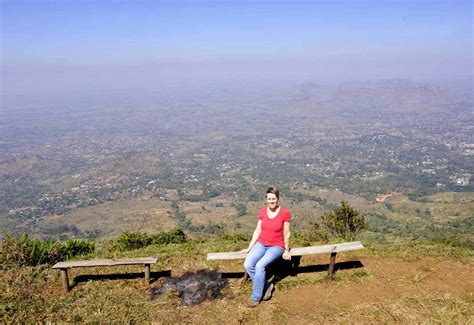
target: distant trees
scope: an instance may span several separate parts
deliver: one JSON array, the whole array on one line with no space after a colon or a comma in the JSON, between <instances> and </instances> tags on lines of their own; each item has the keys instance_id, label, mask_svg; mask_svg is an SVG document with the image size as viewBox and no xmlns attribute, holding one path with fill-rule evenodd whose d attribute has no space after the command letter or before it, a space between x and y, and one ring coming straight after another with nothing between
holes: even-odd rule
<instances>
[{"instance_id":1,"label":"distant trees","mask_svg":"<svg viewBox=\"0 0 474 325\"><path fill-rule=\"evenodd\" d=\"M252 202L257 202L261 200L262 200L262 196L261 193L256 191L252 191L248 196L248 200Z\"/></svg>"},{"instance_id":2,"label":"distant trees","mask_svg":"<svg viewBox=\"0 0 474 325\"><path fill-rule=\"evenodd\" d=\"M179 189L183 194L179 196L182 201L197 202L207 201L212 198L219 196L221 193L219 189L215 188L207 188L207 187L203 189L202 193L198 195L192 194L185 195L183 191Z\"/></svg>"},{"instance_id":3,"label":"distant trees","mask_svg":"<svg viewBox=\"0 0 474 325\"><path fill-rule=\"evenodd\" d=\"M310 239L326 241L332 238L340 238L346 240L353 240L368 227L365 217L359 214L359 212L349 205L349 203L345 201L341 201L341 205L337 207L332 211L324 213L317 222L313 223L309 231L309 235Z\"/></svg>"},{"instance_id":4,"label":"distant trees","mask_svg":"<svg viewBox=\"0 0 474 325\"><path fill-rule=\"evenodd\" d=\"M191 220L187 218L186 214L180 210L179 206L176 200L171 203L171 206L174 210L174 212L173 216L176 221L178 225L184 229L189 229L192 225L192 224Z\"/></svg>"},{"instance_id":5,"label":"distant trees","mask_svg":"<svg viewBox=\"0 0 474 325\"><path fill-rule=\"evenodd\" d=\"M247 208L245 204L241 203L237 203L235 206L235 208L237 211L237 216L243 216L247 214Z\"/></svg>"}]
</instances>

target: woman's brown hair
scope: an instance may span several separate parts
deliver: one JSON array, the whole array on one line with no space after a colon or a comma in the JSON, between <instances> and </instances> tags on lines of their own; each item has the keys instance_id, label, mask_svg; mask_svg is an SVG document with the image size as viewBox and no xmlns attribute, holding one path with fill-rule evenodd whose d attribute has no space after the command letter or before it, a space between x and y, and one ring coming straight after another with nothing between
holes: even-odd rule
<instances>
[{"instance_id":1,"label":"woman's brown hair","mask_svg":"<svg viewBox=\"0 0 474 325\"><path fill-rule=\"evenodd\" d=\"M274 186L270 187L269 187L266 192L266 194L270 194L269 193L276 195L277 199L279 199L279 193L278 189Z\"/></svg>"}]
</instances>

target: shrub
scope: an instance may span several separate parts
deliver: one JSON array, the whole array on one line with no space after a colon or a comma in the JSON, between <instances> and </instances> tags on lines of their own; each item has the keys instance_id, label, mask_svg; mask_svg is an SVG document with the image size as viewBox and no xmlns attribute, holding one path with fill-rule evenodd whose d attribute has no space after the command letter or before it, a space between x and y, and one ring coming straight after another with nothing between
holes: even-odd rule
<instances>
[{"instance_id":1,"label":"shrub","mask_svg":"<svg viewBox=\"0 0 474 325\"><path fill-rule=\"evenodd\" d=\"M182 228L177 228L167 232L161 232L153 236L152 240L154 244L163 244L180 243L184 243L187 241L187 237Z\"/></svg>"},{"instance_id":2,"label":"shrub","mask_svg":"<svg viewBox=\"0 0 474 325\"><path fill-rule=\"evenodd\" d=\"M145 233L135 232L124 232L117 238L116 242L116 246L119 250L126 251L137 249L148 246L152 243L152 239L149 235Z\"/></svg>"},{"instance_id":3,"label":"shrub","mask_svg":"<svg viewBox=\"0 0 474 325\"><path fill-rule=\"evenodd\" d=\"M224 233L219 235L219 240L224 241L235 243L243 242L247 242L251 240L250 239L246 234L234 233L230 233L226 232Z\"/></svg>"},{"instance_id":4,"label":"shrub","mask_svg":"<svg viewBox=\"0 0 474 325\"><path fill-rule=\"evenodd\" d=\"M182 243L187 242L187 237L182 228L177 228L167 232L162 232L155 234L149 235L151 234L136 232L126 232L121 234L117 239L115 243L115 247L123 251L128 251L141 248L148 246L152 244L161 244L163 245L175 243Z\"/></svg>"},{"instance_id":5,"label":"shrub","mask_svg":"<svg viewBox=\"0 0 474 325\"><path fill-rule=\"evenodd\" d=\"M237 216L239 217L243 216L247 214L247 208L245 204L241 203L237 203L235 207L237 211Z\"/></svg>"},{"instance_id":6,"label":"shrub","mask_svg":"<svg viewBox=\"0 0 474 325\"><path fill-rule=\"evenodd\" d=\"M2 240L0 248L0 263L4 266L9 266L7 267L15 266L28 265L28 260L29 252L28 237L26 233L21 236L17 235L4 234L4 238Z\"/></svg>"},{"instance_id":7,"label":"shrub","mask_svg":"<svg viewBox=\"0 0 474 325\"><path fill-rule=\"evenodd\" d=\"M26 233L20 235L13 235L5 234L0 246L0 263L4 266L8 267L17 266L35 266L43 264L53 264L59 261L81 255L89 254L95 250L94 244L84 240L68 240L65 244L55 240L38 240L40 239L31 240Z\"/></svg>"},{"instance_id":8,"label":"shrub","mask_svg":"<svg viewBox=\"0 0 474 325\"><path fill-rule=\"evenodd\" d=\"M345 201L341 201L341 206L335 208L333 211L324 213L318 222L312 224L309 233L309 237L316 240L327 241L334 238L340 238L346 240L353 240L363 231L367 229L367 223L364 216L361 216L358 211L353 208Z\"/></svg>"},{"instance_id":9,"label":"shrub","mask_svg":"<svg viewBox=\"0 0 474 325\"><path fill-rule=\"evenodd\" d=\"M84 240L78 239L68 239L63 245L62 249L65 256L68 259L76 256L85 255L92 253L95 249L95 243Z\"/></svg>"},{"instance_id":10,"label":"shrub","mask_svg":"<svg viewBox=\"0 0 474 325\"><path fill-rule=\"evenodd\" d=\"M64 259L64 252L61 243L55 240L33 240L29 242L29 252L28 261L27 265L33 266L43 264L53 264Z\"/></svg>"}]
</instances>

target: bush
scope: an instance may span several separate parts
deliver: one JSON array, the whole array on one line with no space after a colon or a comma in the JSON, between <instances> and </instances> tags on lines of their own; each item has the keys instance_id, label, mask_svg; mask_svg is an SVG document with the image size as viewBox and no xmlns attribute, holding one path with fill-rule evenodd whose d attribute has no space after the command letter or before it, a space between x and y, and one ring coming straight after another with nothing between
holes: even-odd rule
<instances>
[{"instance_id":1,"label":"bush","mask_svg":"<svg viewBox=\"0 0 474 325\"><path fill-rule=\"evenodd\" d=\"M149 235L145 233L135 232L124 232L117 238L116 242L116 246L119 250L126 251L137 249L148 246L152 243L152 239Z\"/></svg>"},{"instance_id":2,"label":"bush","mask_svg":"<svg viewBox=\"0 0 474 325\"><path fill-rule=\"evenodd\" d=\"M128 251L141 248L148 246L152 244L161 244L163 245L175 243L182 243L187 242L187 236L181 228L177 228L168 232L162 232L155 234L151 235L147 233L133 232L126 232L121 234L117 239L115 243L115 247L120 250L124 251Z\"/></svg>"},{"instance_id":3,"label":"bush","mask_svg":"<svg viewBox=\"0 0 474 325\"><path fill-rule=\"evenodd\" d=\"M187 237L183 230L181 228L177 228L168 232L161 232L153 236L152 242L155 244L160 244L183 243L187 241Z\"/></svg>"},{"instance_id":4,"label":"bush","mask_svg":"<svg viewBox=\"0 0 474 325\"><path fill-rule=\"evenodd\" d=\"M341 201L341 206L335 208L333 211L324 213L318 222L312 224L309 232L309 236L311 239L325 241L336 238L340 238L348 241L353 240L362 232L367 229L367 223L364 216L361 216L358 211L353 208L345 201Z\"/></svg>"},{"instance_id":5,"label":"bush","mask_svg":"<svg viewBox=\"0 0 474 325\"><path fill-rule=\"evenodd\" d=\"M47 264L51 265L59 261L70 258L91 253L96 249L94 244L84 240L68 240L65 244L55 240L31 240L25 232L22 236L5 234L0 247L0 263L4 266L8 267L17 266L35 266L43 264Z\"/></svg>"},{"instance_id":6,"label":"bush","mask_svg":"<svg viewBox=\"0 0 474 325\"><path fill-rule=\"evenodd\" d=\"M95 249L95 244L91 242L84 240L72 239L68 239L63 245L62 249L64 254L67 259L69 259L73 257L82 255L86 255L93 252Z\"/></svg>"},{"instance_id":7,"label":"bush","mask_svg":"<svg viewBox=\"0 0 474 325\"><path fill-rule=\"evenodd\" d=\"M250 240L249 236L245 234L235 233L230 233L226 232L224 233L219 235L219 240L222 241L232 242L233 243L246 242L250 241Z\"/></svg>"},{"instance_id":8,"label":"bush","mask_svg":"<svg viewBox=\"0 0 474 325\"><path fill-rule=\"evenodd\" d=\"M245 204L241 203L237 203L235 207L235 208L237 211L237 216L239 217L243 216L247 214L247 208Z\"/></svg>"},{"instance_id":9,"label":"bush","mask_svg":"<svg viewBox=\"0 0 474 325\"><path fill-rule=\"evenodd\" d=\"M4 237L1 243L0 250L0 261L3 266L9 266L7 267L15 266L28 265L29 249L28 241L28 237L25 233L21 237L18 235L14 236L9 234L4 234Z\"/></svg>"},{"instance_id":10,"label":"bush","mask_svg":"<svg viewBox=\"0 0 474 325\"><path fill-rule=\"evenodd\" d=\"M65 256L62 244L55 240L34 240L29 242L29 252L28 261L27 265L33 266L37 265L46 264L53 264L64 259Z\"/></svg>"}]
</instances>

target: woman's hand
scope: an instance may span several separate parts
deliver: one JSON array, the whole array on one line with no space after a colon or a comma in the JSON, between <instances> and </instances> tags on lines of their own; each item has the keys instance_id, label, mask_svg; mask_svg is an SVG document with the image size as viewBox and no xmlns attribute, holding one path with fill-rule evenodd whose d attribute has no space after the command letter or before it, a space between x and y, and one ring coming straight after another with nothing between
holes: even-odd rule
<instances>
[{"instance_id":1,"label":"woman's hand","mask_svg":"<svg viewBox=\"0 0 474 325\"><path fill-rule=\"evenodd\" d=\"M291 260L291 254L289 250L285 250L282 256L283 259L287 260Z\"/></svg>"},{"instance_id":2,"label":"woman's hand","mask_svg":"<svg viewBox=\"0 0 474 325\"><path fill-rule=\"evenodd\" d=\"M249 248L245 248L247 249L244 249L238 252L241 253L247 253L251 250Z\"/></svg>"}]
</instances>

